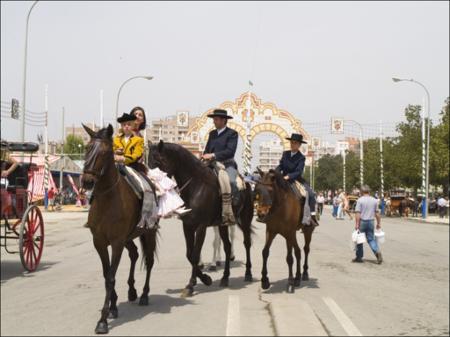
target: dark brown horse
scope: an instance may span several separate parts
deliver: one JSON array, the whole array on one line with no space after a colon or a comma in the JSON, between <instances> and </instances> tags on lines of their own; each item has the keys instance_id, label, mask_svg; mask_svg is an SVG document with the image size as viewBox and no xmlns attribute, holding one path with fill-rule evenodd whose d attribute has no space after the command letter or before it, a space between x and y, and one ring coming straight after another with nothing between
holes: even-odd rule
<instances>
[{"instance_id":1,"label":"dark brown horse","mask_svg":"<svg viewBox=\"0 0 450 337\"><path fill-rule=\"evenodd\" d=\"M157 145L152 145L149 152L148 161L150 168L158 167L167 173L169 177L174 177L178 185L182 188L181 197L185 203L186 207L193 210L182 216L183 228L186 246L186 256L192 267L191 277L181 296L192 296L197 277L206 285L211 285L212 281L208 275L202 272L198 265L207 227L221 225L221 199L218 180L213 171L186 149L179 145L160 141ZM247 258L245 280L252 281L250 252L251 242L253 207L252 194L250 186L247 182L245 191L241 191L241 202L234 210L238 225L243 232ZM227 226L220 226L219 230L221 238L224 244L224 249L226 257L224 272L221 282L221 286L228 286L230 271L230 262L231 244L229 239Z\"/></svg>"},{"instance_id":2,"label":"dark brown horse","mask_svg":"<svg viewBox=\"0 0 450 337\"><path fill-rule=\"evenodd\" d=\"M139 304L148 305L149 282L151 269L153 268L157 229L138 229L136 226L140 218L141 202L115 166L112 145L112 139L113 129L111 125L96 132L83 125L86 131L91 138L86 150L82 181L84 189L93 189L93 198L88 217L88 225L93 236L93 242L101 260L105 282L106 293L100 319L94 332L103 334L108 332L107 319L109 315L113 318L118 317L117 296L115 289L115 277L124 248L128 249L131 264L128 282L129 287L128 294L128 301L134 301L138 297L134 285L134 270L138 255L137 247L133 242L134 238L140 237L146 264L146 277L142 295ZM112 257L110 262L108 250L110 244L112 249Z\"/></svg>"},{"instance_id":3,"label":"dark brown horse","mask_svg":"<svg viewBox=\"0 0 450 337\"><path fill-rule=\"evenodd\" d=\"M314 226L303 226L301 222L303 217L303 211L305 202L305 198L302 197L300 203L298 198L287 182L279 172L272 170L266 173L259 170L261 177L260 181L255 185L255 198L257 202L257 214L259 219L266 223L266 239L264 248L262 252L263 259L263 263L261 284L263 289L268 289L270 286L267 269L267 263L270 247L277 234L281 235L285 238L287 246L287 256L286 260L289 268L289 275L287 288L288 292L294 293L296 287L300 286L301 278L300 264L301 262L301 251L298 245L296 235L297 230L302 229L304 234L305 242L304 250L305 256L305 261L303 267L303 280L309 280L308 269L308 258L312 233L314 230ZM293 264L292 248L294 249L296 260L296 274L294 279L292 268Z\"/></svg>"}]
</instances>

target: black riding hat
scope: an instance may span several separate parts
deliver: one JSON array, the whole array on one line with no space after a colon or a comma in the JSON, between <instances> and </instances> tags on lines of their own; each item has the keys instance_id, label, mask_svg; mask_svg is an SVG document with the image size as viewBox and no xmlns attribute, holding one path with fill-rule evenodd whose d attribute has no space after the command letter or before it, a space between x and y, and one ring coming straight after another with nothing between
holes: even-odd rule
<instances>
[{"instance_id":1,"label":"black riding hat","mask_svg":"<svg viewBox=\"0 0 450 337\"><path fill-rule=\"evenodd\" d=\"M307 144L307 142L303 141L303 135L299 134L293 133L289 139L289 137L285 139L292 141L298 141L296 142Z\"/></svg>"},{"instance_id":2,"label":"black riding hat","mask_svg":"<svg viewBox=\"0 0 450 337\"><path fill-rule=\"evenodd\" d=\"M122 116L117 119L118 124L119 123L123 123L129 121L133 121L137 119L136 116L130 114L124 113L123 112Z\"/></svg>"},{"instance_id":3,"label":"black riding hat","mask_svg":"<svg viewBox=\"0 0 450 337\"><path fill-rule=\"evenodd\" d=\"M215 117L222 117L228 119L232 119L233 117L228 115L226 110L222 109L215 109L212 114L208 114L207 116L212 118Z\"/></svg>"}]
</instances>

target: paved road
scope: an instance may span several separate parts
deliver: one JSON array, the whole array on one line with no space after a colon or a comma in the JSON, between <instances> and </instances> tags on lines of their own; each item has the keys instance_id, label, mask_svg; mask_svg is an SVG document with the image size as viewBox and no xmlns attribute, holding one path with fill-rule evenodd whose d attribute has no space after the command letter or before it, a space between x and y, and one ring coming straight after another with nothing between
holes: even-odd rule
<instances>
[{"instance_id":1,"label":"paved road","mask_svg":"<svg viewBox=\"0 0 450 337\"><path fill-rule=\"evenodd\" d=\"M350 220L336 221L326 211L314 236L310 258L310 281L304 282L295 294L286 294L287 272L285 244L281 236L275 239L269 260L269 277L273 285L268 291L262 291L259 282L245 283L242 261L244 256L241 233L237 231L235 251L237 258L231 271L230 287L226 289L219 288L220 271L209 273L214 281L211 287L197 285L194 297L186 299L180 297L180 292L188 280L190 270L186 259L181 224L178 220L163 220L158 255L151 279L150 305L146 308L126 301L129 260L127 254L123 255L116 282L119 299L119 319L110 320L110 335L449 335L449 226L408 222L398 219L384 220L383 224L386 234L386 242L383 246L385 263L377 265L374 257L365 246L367 261L363 264L351 264L350 235L353 225ZM99 316L104 294L100 262L92 245L90 232L82 227L87 213L46 213L46 242L43 259L38 271L31 274L23 273L19 256L1 253L1 335L92 335ZM256 230L252 252L254 278L259 281L262 261L261 254L264 238L264 226L255 222ZM212 254L212 229L207 236L202 260L207 262ZM140 293L144 280L144 271L137 269L136 285ZM298 233L299 240L303 242L302 234Z\"/></svg>"}]
</instances>

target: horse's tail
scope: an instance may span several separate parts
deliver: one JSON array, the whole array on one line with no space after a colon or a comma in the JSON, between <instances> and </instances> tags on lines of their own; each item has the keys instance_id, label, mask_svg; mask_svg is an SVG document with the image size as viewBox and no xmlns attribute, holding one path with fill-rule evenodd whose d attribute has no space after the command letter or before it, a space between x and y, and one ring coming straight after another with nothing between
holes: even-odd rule
<instances>
[{"instance_id":1,"label":"horse's tail","mask_svg":"<svg viewBox=\"0 0 450 337\"><path fill-rule=\"evenodd\" d=\"M153 254L153 259L158 259L158 247L159 241L158 239L160 235L159 229L155 229L155 233L154 234L150 234L151 232L143 234L139 237L143 254L142 256L141 265L141 269L145 261L145 266L147 270L148 268L148 262L150 258L152 258L151 256L147 256L147 255L149 251L149 245L153 245L153 250L152 248L151 254ZM152 240L149 242L147 241Z\"/></svg>"}]
</instances>

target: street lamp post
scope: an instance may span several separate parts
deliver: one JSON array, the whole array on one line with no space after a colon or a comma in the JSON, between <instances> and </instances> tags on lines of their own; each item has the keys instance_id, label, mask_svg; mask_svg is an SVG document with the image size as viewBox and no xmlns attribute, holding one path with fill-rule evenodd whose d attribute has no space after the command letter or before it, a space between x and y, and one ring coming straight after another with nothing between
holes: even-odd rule
<instances>
[{"instance_id":1,"label":"street lamp post","mask_svg":"<svg viewBox=\"0 0 450 337\"><path fill-rule=\"evenodd\" d=\"M34 7L37 3L39 1L35 1L31 7L28 12L26 24L25 46L24 53L24 62L23 83L23 94L22 111L22 115L21 136L21 141L24 142L25 130L25 122L26 100L26 86L27 64L27 54L28 36L29 20L31 12Z\"/></svg>"},{"instance_id":2,"label":"street lamp post","mask_svg":"<svg viewBox=\"0 0 450 337\"><path fill-rule=\"evenodd\" d=\"M130 78L123 82L118 91L116 102L116 121L118 117L118 111L119 99L121 91L124 85L128 82L132 80L137 78L141 78L149 80L152 80L153 78L153 76L134 76Z\"/></svg>"},{"instance_id":3,"label":"street lamp post","mask_svg":"<svg viewBox=\"0 0 450 337\"><path fill-rule=\"evenodd\" d=\"M425 90L427 99L426 106L428 123L427 127L426 136L425 135L425 111L423 111L422 128L422 192L423 196L422 205L422 217L425 218L428 216L428 208L429 186L429 153L430 131L430 96L429 92L425 86L421 83L413 79L406 79L392 78L393 81L396 82L406 81L415 83L421 86Z\"/></svg>"}]
</instances>

